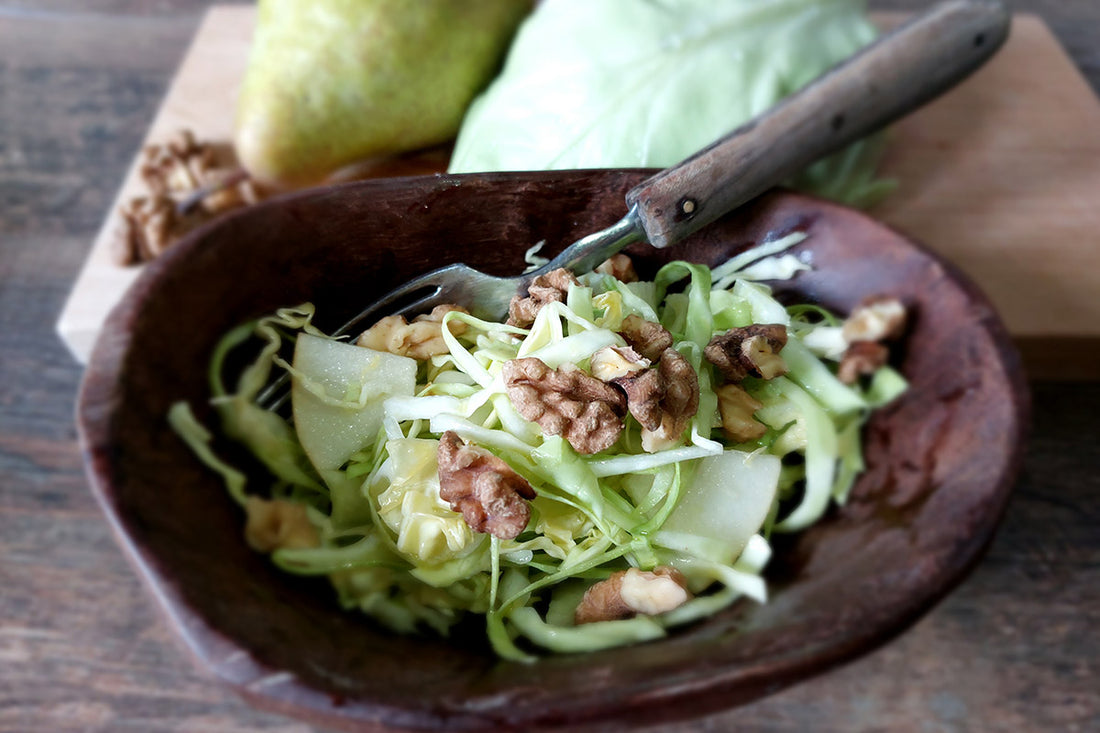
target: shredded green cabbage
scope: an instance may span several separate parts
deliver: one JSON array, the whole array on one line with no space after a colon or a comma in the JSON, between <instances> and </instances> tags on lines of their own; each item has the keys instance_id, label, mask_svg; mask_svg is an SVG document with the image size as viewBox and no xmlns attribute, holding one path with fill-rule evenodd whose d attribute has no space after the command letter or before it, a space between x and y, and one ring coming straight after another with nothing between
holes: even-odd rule
<instances>
[{"instance_id":1,"label":"shredded green cabbage","mask_svg":"<svg viewBox=\"0 0 1100 733\"><path fill-rule=\"evenodd\" d=\"M327 337L312 326L313 306L286 309L227 333L214 352L210 374L212 397L225 436L246 446L272 474L268 486L258 486L215 454L211 436L183 402L172 407L168 420L202 462L221 475L233 499L248 510L249 493L305 505L317 546L275 548L271 560L289 573L329 576L344 608L361 610L396 632L430 629L444 635L468 613L484 616L488 641L502 658L530 661L538 651L581 652L660 638L674 627L711 615L741 598L766 601L763 571L771 552L766 538L771 532L798 531L820 520L832 501L844 503L863 465L860 430L871 410L896 398L906 388L903 376L887 366L855 386L836 379L837 362L809 344L834 342L840 320L817 306L784 306L751 273L798 275L783 250L806 237L798 233L760 246L715 268L675 261L662 267L651 282L623 283L607 275L586 274L563 301L544 306L529 329L485 321L457 311L443 317L445 352L415 363L415 378L406 384L404 356L383 362L353 346L317 350ZM501 375L506 361L533 356L553 367L570 364L588 370L592 355L606 347L625 347L621 324L631 314L663 324L699 379L699 406L689 426L668 444L646 450L641 425L631 416L615 445L591 456L579 453L561 436L549 435L517 413ZM437 443L446 430L495 454L535 489L528 526L512 540L475 532L440 494ZM760 439L737 443L721 429L718 389L723 379L703 354L712 336L755 323L779 323L787 327L786 376L744 379L741 386L763 406L754 415L766 431ZM694 596L671 611L575 626L572 615L589 587L622 569L674 568ZM341 432L369 410L380 411L379 423L353 447L349 458L333 468L326 431ZM256 398L279 371L291 373L297 392L292 419L260 408ZM230 352L252 346L257 338L262 348L230 388L223 377ZM288 363L290 347L348 362L319 365L299 353Z\"/></svg>"}]
</instances>

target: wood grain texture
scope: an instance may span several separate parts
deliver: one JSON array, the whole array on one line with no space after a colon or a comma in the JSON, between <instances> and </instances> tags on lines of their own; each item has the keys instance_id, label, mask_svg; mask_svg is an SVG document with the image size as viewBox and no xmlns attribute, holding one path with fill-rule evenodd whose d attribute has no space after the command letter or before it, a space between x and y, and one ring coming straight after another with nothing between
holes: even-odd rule
<instances>
[{"instance_id":1,"label":"wood grain texture","mask_svg":"<svg viewBox=\"0 0 1100 733\"><path fill-rule=\"evenodd\" d=\"M208 0L96 0L0 0L0 558L0 730L12 733L31 731L236 732L322 733L282 717L259 713L194 669L139 585L85 486L71 418L79 369L54 334L54 322L101 222L205 10ZM1090 731L1100 729L1100 645L1094 632L1100 625L1100 449L1097 444L1100 383L1076 385L1033 383L1035 412L1025 469L992 550L970 578L912 630L869 657L742 709L680 726L652 728L662 733L716 731ZM1016 0L1013 9L1038 13L1054 31L1095 92L1100 89L1100 5L1093 0ZM927 5L921 0L874 0L872 8L910 11Z\"/></svg>"}]
</instances>

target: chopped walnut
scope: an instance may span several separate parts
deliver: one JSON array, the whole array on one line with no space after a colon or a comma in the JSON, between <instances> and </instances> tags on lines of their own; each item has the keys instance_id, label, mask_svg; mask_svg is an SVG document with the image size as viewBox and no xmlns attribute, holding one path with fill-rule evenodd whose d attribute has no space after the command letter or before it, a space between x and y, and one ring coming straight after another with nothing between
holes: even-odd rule
<instances>
[{"instance_id":1,"label":"chopped walnut","mask_svg":"<svg viewBox=\"0 0 1100 733\"><path fill-rule=\"evenodd\" d=\"M537 358L527 357L506 362L503 371L507 394L521 416L530 421L537 422L546 434L563 436L578 453L592 454L610 447L618 438L623 428L622 416L625 412L625 398L618 389L587 374L575 366L566 364L555 370Z\"/></svg>"},{"instance_id":2,"label":"chopped walnut","mask_svg":"<svg viewBox=\"0 0 1100 733\"><path fill-rule=\"evenodd\" d=\"M425 360L435 355L447 353L448 349L442 335L442 322L445 315L450 312L469 313L465 308L451 304L444 304L434 307L431 313L418 316L410 323L402 316L388 316L381 319L370 328L362 333L356 341L356 345L380 351L384 351L420 360ZM466 325L460 322L449 323L450 332L455 335L460 335L465 331Z\"/></svg>"},{"instance_id":3,"label":"chopped walnut","mask_svg":"<svg viewBox=\"0 0 1100 733\"><path fill-rule=\"evenodd\" d=\"M837 377L843 384L853 384L858 381L860 376L873 374L876 370L886 364L889 356L889 351L887 347L879 343L868 341L856 341L849 346L838 365Z\"/></svg>"},{"instance_id":4,"label":"chopped walnut","mask_svg":"<svg viewBox=\"0 0 1100 733\"><path fill-rule=\"evenodd\" d=\"M542 307L551 302L564 302L570 286L580 284L575 276L563 267L535 278L529 287L527 297L513 296L509 306L508 325L526 328L531 326Z\"/></svg>"},{"instance_id":5,"label":"chopped walnut","mask_svg":"<svg viewBox=\"0 0 1100 733\"><path fill-rule=\"evenodd\" d=\"M622 282L635 282L639 279L631 259L628 255L621 253L616 253L595 268L595 272L606 275L610 275Z\"/></svg>"},{"instance_id":6,"label":"chopped walnut","mask_svg":"<svg viewBox=\"0 0 1100 733\"><path fill-rule=\"evenodd\" d=\"M770 379L786 373L787 367L779 352L787 344L787 330L783 324L754 324L745 327L733 328L725 333L713 337L704 350L705 358L716 366L729 382L739 382L749 375Z\"/></svg>"},{"instance_id":7,"label":"chopped walnut","mask_svg":"<svg viewBox=\"0 0 1100 733\"><path fill-rule=\"evenodd\" d=\"M653 452L670 446L678 441L691 419L697 413L700 395L698 376L690 362L674 349L668 348L662 355L658 365L658 371L665 386L665 394L660 403L663 414L660 427L653 431L643 429L641 439L643 449L648 452Z\"/></svg>"},{"instance_id":8,"label":"chopped walnut","mask_svg":"<svg viewBox=\"0 0 1100 733\"><path fill-rule=\"evenodd\" d=\"M280 499L269 500L256 496L249 496L244 507L247 515L245 530L245 537L248 544L257 551L268 553L281 548L296 549L315 547L319 544L319 537L316 529L309 519L304 505Z\"/></svg>"},{"instance_id":9,"label":"chopped walnut","mask_svg":"<svg viewBox=\"0 0 1100 733\"><path fill-rule=\"evenodd\" d=\"M661 325L643 318L634 313L623 319L620 329L620 333L631 347L640 354L651 361L656 361L664 351L673 345L673 336Z\"/></svg>"},{"instance_id":10,"label":"chopped walnut","mask_svg":"<svg viewBox=\"0 0 1100 733\"><path fill-rule=\"evenodd\" d=\"M173 203L165 197L151 197L139 196L128 201L119 210L123 226L117 231L113 246L113 257L116 263L123 266L148 261L160 255L177 236L177 232L189 230L194 225L181 223Z\"/></svg>"},{"instance_id":11,"label":"chopped walnut","mask_svg":"<svg viewBox=\"0 0 1100 733\"><path fill-rule=\"evenodd\" d=\"M606 580L595 583L587 589L574 614L574 623L578 625L602 621L629 619L639 614L655 615L673 610L690 600L691 595L686 586L686 580L677 569L661 565L652 571L644 571L634 568L615 572Z\"/></svg>"},{"instance_id":12,"label":"chopped walnut","mask_svg":"<svg viewBox=\"0 0 1100 733\"><path fill-rule=\"evenodd\" d=\"M661 408L661 401L665 395L667 386L662 378L658 369L645 369L616 379L612 382L620 387L626 396L627 409L645 429L652 431L659 430L664 414Z\"/></svg>"},{"instance_id":13,"label":"chopped walnut","mask_svg":"<svg viewBox=\"0 0 1100 733\"><path fill-rule=\"evenodd\" d=\"M605 382L609 382L647 368L650 364L649 360L644 358L630 347L622 347L612 346L601 349L592 355L590 361L592 376Z\"/></svg>"},{"instance_id":14,"label":"chopped walnut","mask_svg":"<svg viewBox=\"0 0 1100 733\"><path fill-rule=\"evenodd\" d=\"M148 145L143 150L138 174L148 194L139 195L124 203L120 209L122 223L114 244L114 256L119 265L137 264L152 259L188 232L222 212L254 203L264 194L235 163L230 146L197 141L191 132L184 130L165 143Z\"/></svg>"},{"instance_id":15,"label":"chopped walnut","mask_svg":"<svg viewBox=\"0 0 1100 733\"><path fill-rule=\"evenodd\" d=\"M754 413L764 405L737 384L726 384L715 389L719 402L719 410L723 429L728 437L735 442L741 443L758 439L766 433L768 427L754 418Z\"/></svg>"},{"instance_id":16,"label":"chopped walnut","mask_svg":"<svg viewBox=\"0 0 1100 733\"><path fill-rule=\"evenodd\" d=\"M637 371L612 381L626 394L627 409L642 426L642 447L650 453L675 444L698 409L700 392L697 374L689 361L674 349L669 348L660 356L656 368Z\"/></svg>"},{"instance_id":17,"label":"chopped walnut","mask_svg":"<svg viewBox=\"0 0 1100 733\"><path fill-rule=\"evenodd\" d=\"M866 299L848 316L843 325L843 334L848 343L861 342L874 342L898 338L904 331L907 318L905 306L895 298L884 296L873 296Z\"/></svg>"},{"instance_id":18,"label":"chopped walnut","mask_svg":"<svg viewBox=\"0 0 1100 733\"><path fill-rule=\"evenodd\" d=\"M528 481L517 473L501 459L484 449L466 444L452 430L442 433L437 452L438 470L440 481L440 497L449 503L454 511L460 512L468 525L475 531L490 534L500 539L514 539L524 530L530 518L530 507L526 500L535 499L536 493Z\"/></svg>"}]
</instances>

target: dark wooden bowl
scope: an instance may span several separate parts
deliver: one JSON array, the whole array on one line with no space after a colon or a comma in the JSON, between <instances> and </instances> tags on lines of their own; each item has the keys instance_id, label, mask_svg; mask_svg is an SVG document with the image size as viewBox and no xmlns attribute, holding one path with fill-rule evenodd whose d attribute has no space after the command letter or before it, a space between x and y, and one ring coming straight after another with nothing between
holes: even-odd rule
<instances>
[{"instance_id":1,"label":"dark wooden bowl","mask_svg":"<svg viewBox=\"0 0 1100 733\"><path fill-rule=\"evenodd\" d=\"M529 666L497 661L477 643L391 635L358 614L340 611L326 583L286 576L244 545L241 515L213 474L201 466L168 427L164 414L176 399L203 405L210 348L228 328L280 306L312 300L330 328L383 292L423 271L457 260L500 275L519 272L525 248L545 238L549 252L622 216L624 192L645 175L638 170L389 179L311 191L250 209L196 233L148 268L109 319L87 370L77 412L90 482L127 553L187 645L214 674L260 706L343 729L523 730L679 719L745 703L865 652L906 628L961 580L992 538L1019 464L1029 402L1017 355L990 304L965 277L934 255L857 212L795 194L772 193L669 251L633 250L644 268L675 257L715 263L769 235L804 229L814 268L783 287L843 313L868 294L893 293L911 305L916 318L899 360L911 390L870 422L866 443L868 465L848 504L808 531L781 542L768 574L771 598L767 606L746 602L657 642L603 652L548 658Z\"/></svg>"}]
</instances>

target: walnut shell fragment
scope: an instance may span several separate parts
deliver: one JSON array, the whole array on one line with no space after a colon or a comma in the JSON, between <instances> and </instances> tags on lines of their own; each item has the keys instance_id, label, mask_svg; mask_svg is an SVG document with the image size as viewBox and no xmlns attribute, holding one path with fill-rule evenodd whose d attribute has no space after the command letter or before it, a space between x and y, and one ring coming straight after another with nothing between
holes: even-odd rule
<instances>
[{"instance_id":1,"label":"walnut shell fragment","mask_svg":"<svg viewBox=\"0 0 1100 733\"><path fill-rule=\"evenodd\" d=\"M634 568L615 572L606 580L595 583L587 589L574 614L574 623L578 625L602 621L629 619L639 614L654 615L673 610L692 598L682 574L672 567L660 566L651 571L644 571Z\"/></svg>"},{"instance_id":2,"label":"walnut shell fragment","mask_svg":"<svg viewBox=\"0 0 1100 733\"><path fill-rule=\"evenodd\" d=\"M578 453L591 454L604 450L615 443L623 429L622 417L626 411L626 399L618 389L587 374L574 365L566 364L553 370L538 358L526 357L506 362L503 372L507 394L521 417L539 424L545 434L563 436Z\"/></svg>"},{"instance_id":3,"label":"walnut shell fragment","mask_svg":"<svg viewBox=\"0 0 1100 733\"><path fill-rule=\"evenodd\" d=\"M779 324L755 324L736 328L713 337L704 350L704 356L731 382L740 382L749 375L769 379L787 373L787 367L779 353L788 341L786 326Z\"/></svg>"},{"instance_id":4,"label":"walnut shell fragment","mask_svg":"<svg viewBox=\"0 0 1100 733\"><path fill-rule=\"evenodd\" d=\"M435 355L448 353L449 349L443 339L442 328L442 321L445 315L450 312L469 313L466 309L460 306L451 304L443 304L435 307L430 313L417 316L410 324L403 316L397 315L384 317L360 335L356 341L356 345L400 355L419 360L425 360ZM452 334L459 335L465 331L465 323L454 322L448 325Z\"/></svg>"},{"instance_id":5,"label":"walnut shell fragment","mask_svg":"<svg viewBox=\"0 0 1100 733\"><path fill-rule=\"evenodd\" d=\"M564 302L570 286L580 284L573 274L564 268L559 268L535 278L528 288L528 297L513 296L509 304L509 317L506 324L526 329L531 326L542 307L551 302Z\"/></svg>"},{"instance_id":6,"label":"walnut shell fragment","mask_svg":"<svg viewBox=\"0 0 1100 733\"><path fill-rule=\"evenodd\" d=\"M530 507L526 500L535 499L536 493L532 486L501 459L482 448L466 444L453 431L446 431L440 438L437 457L441 499L450 503L453 510L460 512L468 525L477 532L490 534L500 539L514 539L524 530L530 518Z\"/></svg>"}]
</instances>

